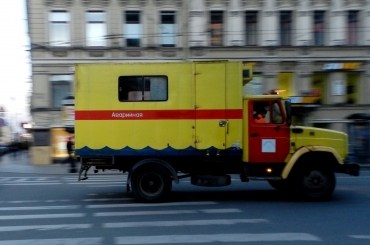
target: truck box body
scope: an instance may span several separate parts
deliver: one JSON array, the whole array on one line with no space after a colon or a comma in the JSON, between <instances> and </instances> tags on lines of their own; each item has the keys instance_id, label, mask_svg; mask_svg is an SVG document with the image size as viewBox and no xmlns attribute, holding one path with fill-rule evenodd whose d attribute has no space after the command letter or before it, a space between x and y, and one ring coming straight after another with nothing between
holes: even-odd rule
<instances>
[{"instance_id":1,"label":"truck box body","mask_svg":"<svg viewBox=\"0 0 370 245\"><path fill-rule=\"evenodd\" d=\"M172 182L179 183L179 179L191 177L191 184L202 186L225 186L231 183L230 174L238 174L243 182L255 179L269 181L270 185L277 189L292 189L308 198L316 200L329 198L335 187L335 172L359 175L359 168L358 164L344 164L348 153L348 142L347 135L337 131L291 125L291 114L290 101L282 99L279 95L266 95L242 96L243 84L251 74L240 61L208 61L204 62L86 64L75 65L75 152L81 164L79 180L85 180L89 169L95 166L95 171L104 170L117 170L128 173L127 182L127 190L131 190L140 201L155 202L164 200L172 188Z\"/></svg>"},{"instance_id":2,"label":"truck box body","mask_svg":"<svg viewBox=\"0 0 370 245\"><path fill-rule=\"evenodd\" d=\"M197 155L206 150L213 152L229 150L235 151L235 145L242 145L242 67L240 62L183 62L179 63L96 64L80 64L76 66L76 129L76 155L118 156L135 155ZM120 80L123 85L131 76L143 76L149 79L151 84L144 92L147 100L143 101L137 97L128 98L134 93L141 95L137 88L132 88L127 97L119 98ZM226 121L227 125L220 127L220 121ZM155 81L158 77L160 81L156 85Z\"/></svg>"}]
</instances>

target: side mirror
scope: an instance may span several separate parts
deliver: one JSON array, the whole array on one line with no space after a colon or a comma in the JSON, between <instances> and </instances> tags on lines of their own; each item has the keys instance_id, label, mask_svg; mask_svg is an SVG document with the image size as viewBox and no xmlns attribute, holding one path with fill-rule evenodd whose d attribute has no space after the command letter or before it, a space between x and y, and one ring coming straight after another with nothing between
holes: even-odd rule
<instances>
[{"instance_id":1,"label":"side mirror","mask_svg":"<svg viewBox=\"0 0 370 245\"><path fill-rule=\"evenodd\" d=\"M291 108L291 102L289 100L285 100L285 104L286 118L288 126L292 125L291 124L291 115L292 117Z\"/></svg>"}]
</instances>

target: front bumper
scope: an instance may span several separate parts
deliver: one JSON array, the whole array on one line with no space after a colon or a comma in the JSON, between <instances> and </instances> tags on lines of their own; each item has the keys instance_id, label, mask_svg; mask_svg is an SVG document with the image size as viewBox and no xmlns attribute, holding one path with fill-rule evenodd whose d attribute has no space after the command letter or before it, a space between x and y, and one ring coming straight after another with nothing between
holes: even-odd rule
<instances>
[{"instance_id":1,"label":"front bumper","mask_svg":"<svg viewBox=\"0 0 370 245\"><path fill-rule=\"evenodd\" d=\"M336 168L336 172L341 173L349 174L350 175L355 176L359 176L360 170L360 166L357 164L342 164L344 165L340 165Z\"/></svg>"}]
</instances>

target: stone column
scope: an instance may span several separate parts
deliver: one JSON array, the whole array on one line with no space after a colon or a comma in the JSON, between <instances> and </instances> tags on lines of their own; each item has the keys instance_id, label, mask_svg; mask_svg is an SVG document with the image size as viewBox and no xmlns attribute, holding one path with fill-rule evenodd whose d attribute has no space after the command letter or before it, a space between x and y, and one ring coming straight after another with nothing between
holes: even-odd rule
<instances>
[{"instance_id":1,"label":"stone column","mask_svg":"<svg viewBox=\"0 0 370 245\"><path fill-rule=\"evenodd\" d=\"M277 89L278 85L277 80L278 67L279 63L275 62L265 62L263 66L264 81L263 88L263 92L266 93L270 92L272 90Z\"/></svg>"},{"instance_id":2,"label":"stone column","mask_svg":"<svg viewBox=\"0 0 370 245\"><path fill-rule=\"evenodd\" d=\"M279 18L278 11L276 11L275 0L265 0L265 2L264 6L262 10L262 19L261 17L262 26L261 30L262 36L262 45L265 46L274 46L278 45L279 41L278 31L279 29Z\"/></svg>"},{"instance_id":3,"label":"stone column","mask_svg":"<svg viewBox=\"0 0 370 245\"><path fill-rule=\"evenodd\" d=\"M304 62L299 62L297 68L298 78L298 82L297 82L295 87L297 88L298 95L305 95L310 93L312 88L311 87L313 70L313 66L312 62L307 61L309 62L302 61Z\"/></svg>"}]
</instances>

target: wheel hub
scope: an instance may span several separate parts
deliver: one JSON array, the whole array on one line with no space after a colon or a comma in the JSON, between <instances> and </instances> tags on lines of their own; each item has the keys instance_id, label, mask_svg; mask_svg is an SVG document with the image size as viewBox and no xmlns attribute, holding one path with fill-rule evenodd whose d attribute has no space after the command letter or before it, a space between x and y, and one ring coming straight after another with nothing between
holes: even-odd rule
<instances>
[{"instance_id":1,"label":"wheel hub","mask_svg":"<svg viewBox=\"0 0 370 245\"><path fill-rule=\"evenodd\" d=\"M323 175L318 171L312 171L306 176L305 180L305 184L309 189L316 190L321 189L325 187L325 181L326 181Z\"/></svg>"},{"instance_id":2,"label":"wheel hub","mask_svg":"<svg viewBox=\"0 0 370 245\"><path fill-rule=\"evenodd\" d=\"M140 181L139 187L142 192L146 194L144 195L151 196L155 196L159 194L157 193L160 193L164 187L164 181L161 177L160 175L153 173L148 173L143 175Z\"/></svg>"}]
</instances>

